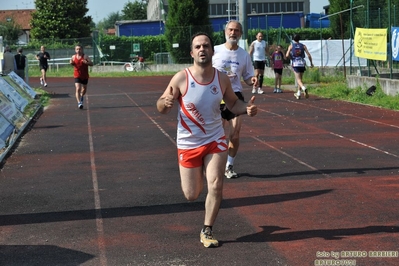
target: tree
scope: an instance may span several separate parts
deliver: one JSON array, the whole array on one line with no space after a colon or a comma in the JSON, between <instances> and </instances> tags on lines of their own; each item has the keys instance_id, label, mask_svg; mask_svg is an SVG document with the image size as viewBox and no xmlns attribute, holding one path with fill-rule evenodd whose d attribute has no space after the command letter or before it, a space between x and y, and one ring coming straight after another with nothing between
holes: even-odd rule
<instances>
[{"instance_id":1,"label":"tree","mask_svg":"<svg viewBox=\"0 0 399 266\"><path fill-rule=\"evenodd\" d=\"M6 44L16 44L18 40L18 38L21 32L22 28L20 25L16 24L14 18L10 18L12 19L10 21L0 22L0 36L3 36L3 38Z\"/></svg>"},{"instance_id":2,"label":"tree","mask_svg":"<svg viewBox=\"0 0 399 266\"><path fill-rule=\"evenodd\" d=\"M340 39L341 37L341 21L340 17L342 18L343 24L347 26L343 29L343 34L347 39L350 35L350 12L344 12L344 13L333 15L329 17L330 22L330 26L332 30L334 37L333 35L334 40L336 38ZM346 0L330 0L329 14L334 14L350 8L350 2Z\"/></svg>"},{"instance_id":3,"label":"tree","mask_svg":"<svg viewBox=\"0 0 399 266\"><path fill-rule=\"evenodd\" d=\"M191 39L191 35L197 32L205 32L212 36L213 34L213 29L208 14L209 0L169 0L169 10L166 22L166 29L165 34L167 41L167 49L171 54L176 63L187 63L191 62L190 51ZM179 49L173 48L173 44L179 44Z\"/></svg>"},{"instance_id":4,"label":"tree","mask_svg":"<svg viewBox=\"0 0 399 266\"><path fill-rule=\"evenodd\" d=\"M121 20L123 20L122 15L117 11L118 12L113 12L108 15L108 17L100 21L97 25L97 29L104 30L112 28L116 27L115 26L115 22Z\"/></svg>"},{"instance_id":5,"label":"tree","mask_svg":"<svg viewBox=\"0 0 399 266\"><path fill-rule=\"evenodd\" d=\"M124 5L124 7L122 11L122 16L124 20L146 20L147 18L147 1L143 0L139 1L139 0L134 1L133 3L129 1Z\"/></svg>"},{"instance_id":6,"label":"tree","mask_svg":"<svg viewBox=\"0 0 399 266\"><path fill-rule=\"evenodd\" d=\"M349 38L351 35L352 25L355 32L356 27L367 28L389 28L388 22L389 14L389 10L391 10L391 18L393 19L395 14L394 7L399 4L399 0L391 0L391 7L389 8L388 0L354 0L350 1L346 0L329 0L330 4L329 12L330 26L333 32L334 38L341 38L341 19L342 17L343 33L344 38ZM351 12L349 10L352 7L352 22L350 19ZM348 10L346 13L341 11ZM339 12L343 13L332 15Z\"/></svg>"},{"instance_id":7,"label":"tree","mask_svg":"<svg viewBox=\"0 0 399 266\"><path fill-rule=\"evenodd\" d=\"M72 1L56 0L35 0L36 10L32 15L31 26L32 27L31 34L32 38L39 39L44 39L48 38L53 39L63 39L76 38L89 37L91 32L90 26L92 21L91 16L85 16L88 11L87 4L87 0L76 0Z\"/></svg>"}]
</instances>

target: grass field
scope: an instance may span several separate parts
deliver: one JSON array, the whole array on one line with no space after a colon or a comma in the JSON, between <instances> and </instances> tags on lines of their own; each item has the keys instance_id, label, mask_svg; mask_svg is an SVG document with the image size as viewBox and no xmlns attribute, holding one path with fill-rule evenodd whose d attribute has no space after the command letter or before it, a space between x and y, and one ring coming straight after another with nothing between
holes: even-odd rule
<instances>
[{"instance_id":1,"label":"grass field","mask_svg":"<svg viewBox=\"0 0 399 266\"><path fill-rule=\"evenodd\" d=\"M399 95L391 96L384 93L379 84L376 85L377 89L373 96L368 96L366 93L367 88L358 87L354 89L349 88L343 75L343 74L328 75L324 76L320 74L318 68L313 68L306 71L304 75L304 82L310 94L334 100L339 100L353 102L375 106L392 110L399 110ZM291 78L283 78L283 84L295 84L294 76ZM268 86L274 87L274 79L268 78L264 80Z\"/></svg>"}]
</instances>

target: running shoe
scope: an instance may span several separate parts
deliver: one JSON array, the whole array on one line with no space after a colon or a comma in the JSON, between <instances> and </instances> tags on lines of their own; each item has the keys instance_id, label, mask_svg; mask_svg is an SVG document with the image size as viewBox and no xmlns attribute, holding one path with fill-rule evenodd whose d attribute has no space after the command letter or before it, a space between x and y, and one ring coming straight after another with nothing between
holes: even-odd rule
<instances>
[{"instance_id":1,"label":"running shoe","mask_svg":"<svg viewBox=\"0 0 399 266\"><path fill-rule=\"evenodd\" d=\"M278 89L276 88L274 88L273 93L278 93Z\"/></svg>"},{"instance_id":2,"label":"running shoe","mask_svg":"<svg viewBox=\"0 0 399 266\"><path fill-rule=\"evenodd\" d=\"M253 88L252 90L252 94L255 94L256 92L256 88Z\"/></svg>"},{"instance_id":3,"label":"running shoe","mask_svg":"<svg viewBox=\"0 0 399 266\"><path fill-rule=\"evenodd\" d=\"M283 91L282 90L278 88L277 91L277 93L283 93Z\"/></svg>"},{"instance_id":4,"label":"running shoe","mask_svg":"<svg viewBox=\"0 0 399 266\"><path fill-rule=\"evenodd\" d=\"M238 175L233 169L233 165L229 165L225 172L225 174L226 178L230 179L231 178L237 178L238 176Z\"/></svg>"},{"instance_id":5,"label":"running shoe","mask_svg":"<svg viewBox=\"0 0 399 266\"><path fill-rule=\"evenodd\" d=\"M44 87L47 87L47 83L44 83Z\"/></svg>"},{"instance_id":6,"label":"running shoe","mask_svg":"<svg viewBox=\"0 0 399 266\"><path fill-rule=\"evenodd\" d=\"M303 86L302 90L305 94L305 98L309 98L308 90L304 87Z\"/></svg>"},{"instance_id":7,"label":"running shoe","mask_svg":"<svg viewBox=\"0 0 399 266\"><path fill-rule=\"evenodd\" d=\"M78 105L79 110L80 109L83 109L83 105L81 101Z\"/></svg>"},{"instance_id":8,"label":"running shoe","mask_svg":"<svg viewBox=\"0 0 399 266\"><path fill-rule=\"evenodd\" d=\"M295 93L294 94L295 98L299 100L301 96L299 95L301 94Z\"/></svg>"},{"instance_id":9,"label":"running shoe","mask_svg":"<svg viewBox=\"0 0 399 266\"><path fill-rule=\"evenodd\" d=\"M265 92L260 88L259 87L257 93L259 94L263 94Z\"/></svg>"},{"instance_id":10,"label":"running shoe","mask_svg":"<svg viewBox=\"0 0 399 266\"><path fill-rule=\"evenodd\" d=\"M43 85L43 80L44 79L40 78L40 84Z\"/></svg>"},{"instance_id":11,"label":"running shoe","mask_svg":"<svg viewBox=\"0 0 399 266\"><path fill-rule=\"evenodd\" d=\"M213 238L212 230L208 227L206 227L205 231L201 230L200 237L200 242L203 243L204 247L208 248L211 247L217 247L219 244L217 240Z\"/></svg>"}]
</instances>

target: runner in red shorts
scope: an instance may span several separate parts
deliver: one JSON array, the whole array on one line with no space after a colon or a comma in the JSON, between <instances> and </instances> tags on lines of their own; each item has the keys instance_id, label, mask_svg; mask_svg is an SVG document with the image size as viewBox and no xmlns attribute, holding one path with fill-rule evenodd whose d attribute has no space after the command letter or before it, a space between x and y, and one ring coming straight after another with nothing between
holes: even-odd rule
<instances>
[{"instance_id":1,"label":"runner in red shorts","mask_svg":"<svg viewBox=\"0 0 399 266\"><path fill-rule=\"evenodd\" d=\"M214 53L213 40L205 33L198 33L192 37L190 54L194 60L194 65L175 74L161 97L157 100L157 108L160 113L168 114L177 100L178 104L177 143L181 184L184 195L190 201L197 199L204 188L204 178L206 178L208 193L206 198L204 226L200 234L200 240L205 247L218 246L218 241L213 237L212 228L217 216L222 199L223 181L228 148L225 137L220 110L220 103L222 99L230 111L236 114L247 114L253 117L257 112L257 107L253 104L255 96L247 103L238 99L233 90L228 76L212 67L212 57Z\"/></svg>"}]
</instances>

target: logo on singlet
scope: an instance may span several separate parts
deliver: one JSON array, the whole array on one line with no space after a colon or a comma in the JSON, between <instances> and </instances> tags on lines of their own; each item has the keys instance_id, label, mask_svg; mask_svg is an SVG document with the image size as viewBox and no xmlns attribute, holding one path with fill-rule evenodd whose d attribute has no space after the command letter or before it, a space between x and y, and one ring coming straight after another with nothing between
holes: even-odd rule
<instances>
[{"instance_id":1,"label":"logo on singlet","mask_svg":"<svg viewBox=\"0 0 399 266\"><path fill-rule=\"evenodd\" d=\"M217 86L213 85L212 87L211 85L210 91L211 89L211 93L215 95L218 94L219 91Z\"/></svg>"},{"instance_id":2,"label":"logo on singlet","mask_svg":"<svg viewBox=\"0 0 399 266\"><path fill-rule=\"evenodd\" d=\"M302 53L302 50L300 48L296 48L294 51L294 55L297 57L301 57Z\"/></svg>"},{"instance_id":3,"label":"logo on singlet","mask_svg":"<svg viewBox=\"0 0 399 266\"><path fill-rule=\"evenodd\" d=\"M196 118L202 125L205 125L205 121L201 114L198 110L194 103L187 103L186 106L186 110L190 112L192 116Z\"/></svg>"}]
</instances>

